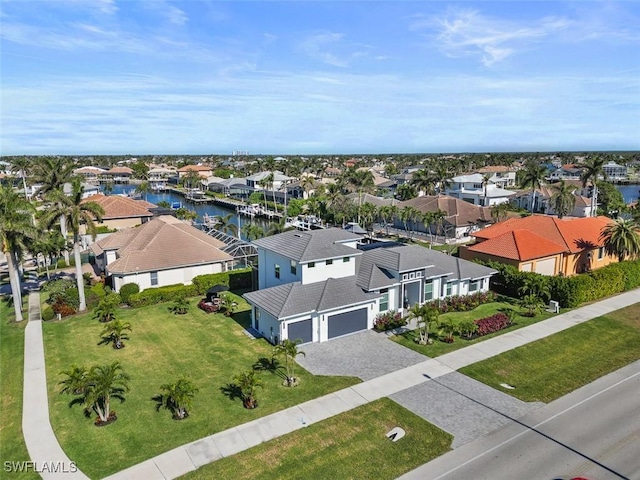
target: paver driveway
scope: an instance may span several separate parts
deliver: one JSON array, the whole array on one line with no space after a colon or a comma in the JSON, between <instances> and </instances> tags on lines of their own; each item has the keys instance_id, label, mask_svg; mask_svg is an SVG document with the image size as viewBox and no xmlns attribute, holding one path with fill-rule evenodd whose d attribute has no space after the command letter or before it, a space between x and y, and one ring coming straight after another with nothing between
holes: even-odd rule
<instances>
[{"instance_id":1,"label":"paver driveway","mask_svg":"<svg viewBox=\"0 0 640 480\"><path fill-rule=\"evenodd\" d=\"M333 375L354 376L367 380L425 361L427 357L404 347L388 339L387 335L369 330L337 338L326 342L305 344L299 348L305 352L306 356L297 356L298 363L310 372L316 375Z\"/></svg>"}]
</instances>

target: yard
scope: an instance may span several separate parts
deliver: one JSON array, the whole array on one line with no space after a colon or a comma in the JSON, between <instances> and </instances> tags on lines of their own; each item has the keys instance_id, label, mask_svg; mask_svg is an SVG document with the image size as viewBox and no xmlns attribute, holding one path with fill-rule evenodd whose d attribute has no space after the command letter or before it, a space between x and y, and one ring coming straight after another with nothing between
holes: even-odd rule
<instances>
[{"instance_id":1,"label":"yard","mask_svg":"<svg viewBox=\"0 0 640 480\"><path fill-rule=\"evenodd\" d=\"M459 371L494 388L502 390L524 401L535 401L550 402L598 378L639 359L640 355L640 302L628 307L597 318L556 334L464 368ZM513 390L502 387L502 383L515 387Z\"/></svg>"},{"instance_id":2,"label":"yard","mask_svg":"<svg viewBox=\"0 0 640 480\"><path fill-rule=\"evenodd\" d=\"M451 312L439 315L438 324L451 320L455 324L468 320L475 320L493 315L493 314L507 310L516 310L516 314L512 325L498 332L468 340L456 336L454 343L447 343L441 340L444 336L439 326L434 328L430 332L430 337L434 339L434 343L430 345L421 345L415 341L418 336L417 331L410 331L403 334L389 337L394 341L408 348L433 358L493 337L542 321L555 315L545 311L533 317L522 316L519 307L515 304L515 300L500 296L497 301L481 305L472 310L464 312Z\"/></svg>"},{"instance_id":3,"label":"yard","mask_svg":"<svg viewBox=\"0 0 640 480\"><path fill-rule=\"evenodd\" d=\"M322 395L358 383L358 379L346 377L315 377L298 367L295 374L301 378L300 387L284 388L281 377L268 372L261 373L265 386L257 392L259 407L254 410L244 409L240 399L231 399L223 392L235 375L248 370L261 358L271 358L272 347L265 340L249 338L241 325L249 322L248 305L239 297L235 297L241 310L232 319L221 314L208 314L195 307L200 298L190 300L190 309L186 315L174 315L168 312L169 304L160 304L138 309L119 309L116 318L132 324L131 338L123 350L114 350L108 345L98 345L99 333L104 326L88 314L43 323L47 369L51 423L64 450L86 474L93 478L103 477L180 445ZM94 416L85 419L80 406L69 407L72 396L59 394L60 372L74 365L107 364L119 360L131 378L131 390L123 404L113 400L111 408L117 412L117 422L104 427L93 426ZM161 393L160 386L174 381L182 374L187 374L199 389L188 418L180 421L173 420L169 411L157 411L152 397Z\"/></svg>"},{"instance_id":4,"label":"yard","mask_svg":"<svg viewBox=\"0 0 640 480\"><path fill-rule=\"evenodd\" d=\"M251 480L318 478L336 479L392 479L449 451L453 437L390 400L384 398L263 444L230 457L216 461L182 477L186 480L222 479ZM406 430L406 436L394 443L384 435L396 425Z\"/></svg>"}]
</instances>

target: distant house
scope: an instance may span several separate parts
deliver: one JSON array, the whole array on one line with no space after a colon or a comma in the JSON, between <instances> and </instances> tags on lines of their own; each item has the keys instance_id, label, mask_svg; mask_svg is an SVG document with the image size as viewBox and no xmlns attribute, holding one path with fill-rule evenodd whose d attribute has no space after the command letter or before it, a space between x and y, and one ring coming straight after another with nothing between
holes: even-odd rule
<instances>
[{"instance_id":1,"label":"distant house","mask_svg":"<svg viewBox=\"0 0 640 480\"><path fill-rule=\"evenodd\" d=\"M246 185L256 190L268 190L268 191L281 189L283 185L295 179L285 175L281 172L276 170L272 172L268 171L260 172L246 177ZM273 182L264 188L261 183L273 173Z\"/></svg>"},{"instance_id":2,"label":"distant house","mask_svg":"<svg viewBox=\"0 0 640 480\"><path fill-rule=\"evenodd\" d=\"M514 167L495 165L497 166L486 166L479 169L475 172L482 175L489 174L490 176L489 181L498 187L505 188L514 187L516 184L516 175L517 169Z\"/></svg>"},{"instance_id":3,"label":"distant house","mask_svg":"<svg viewBox=\"0 0 640 480\"><path fill-rule=\"evenodd\" d=\"M571 164L566 164L561 167L556 169L551 172L548 178L550 181L567 180L580 180L583 170L581 167Z\"/></svg>"},{"instance_id":4,"label":"distant house","mask_svg":"<svg viewBox=\"0 0 640 480\"><path fill-rule=\"evenodd\" d=\"M610 161L603 166L603 171L608 179L613 181L626 180L628 176L628 170L626 166L620 165L613 161Z\"/></svg>"},{"instance_id":5,"label":"distant house","mask_svg":"<svg viewBox=\"0 0 640 480\"><path fill-rule=\"evenodd\" d=\"M372 328L376 315L393 310L406 314L411 306L457 294L462 295L488 289L490 276L497 272L486 267L419 246L385 242L380 242L366 246L358 245L361 236L338 228L307 231L291 231L253 241L258 250L258 278L259 290L247 293L243 296L252 306L252 327L273 343L286 339L319 342Z\"/></svg>"},{"instance_id":6,"label":"distant house","mask_svg":"<svg viewBox=\"0 0 640 480\"><path fill-rule=\"evenodd\" d=\"M479 173L474 174L457 176L452 178L450 184L445 190L445 194L476 205L485 206L490 206L507 202L516 192L502 188L490 182L485 186L483 175Z\"/></svg>"},{"instance_id":7,"label":"distant house","mask_svg":"<svg viewBox=\"0 0 640 480\"><path fill-rule=\"evenodd\" d=\"M213 174L212 170L210 166L202 165L187 165L182 167L177 170L178 178L179 180L187 175L191 172L196 172L201 178L205 179L209 177Z\"/></svg>"},{"instance_id":8,"label":"distant house","mask_svg":"<svg viewBox=\"0 0 640 480\"><path fill-rule=\"evenodd\" d=\"M102 168L90 166L79 168L74 170L74 174L81 176L86 183L91 184L95 184L99 183L100 178L107 170Z\"/></svg>"},{"instance_id":9,"label":"distant house","mask_svg":"<svg viewBox=\"0 0 640 480\"><path fill-rule=\"evenodd\" d=\"M541 188L534 191L522 191L513 196L510 201L514 205L519 208L531 211L531 201L535 200L535 207L534 212L550 215L557 215L552 205L552 198L554 191L551 185L543 185ZM572 217L587 217L591 216L592 207L590 198L584 196L579 194L586 189L574 185L575 189L574 191L575 203L574 208L566 215ZM579 182L573 181L574 184Z\"/></svg>"},{"instance_id":10,"label":"distant house","mask_svg":"<svg viewBox=\"0 0 640 480\"><path fill-rule=\"evenodd\" d=\"M104 272L116 293L126 283L137 283L141 290L180 283L190 284L195 276L227 271L232 265L233 257L221 250L225 244L200 230L172 216L160 216L140 226L117 232L91 245L91 250L95 254L97 267Z\"/></svg>"},{"instance_id":11,"label":"distant house","mask_svg":"<svg viewBox=\"0 0 640 480\"><path fill-rule=\"evenodd\" d=\"M103 225L109 228L118 230L126 228L130 228L147 222L154 216L151 210L157 206L153 204L142 200L135 200L131 198L117 195L111 195L95 194L85 199L84 202L94 202L98 204L103 208L104 212L102 220L98 225Z\"/></svg>"},{"instance_id":12,"label":"distant house","mask_svg":"<svg viewBox=\"0 0 640 480\"><path fill-rule=\"evenodd\" d=\"M617 261L617 257L607 255L599 237L603 228L611 223L611 219L603 217L561 219L544 215L534 215L524 218L510 219L474 233L477 243L471 246L461 246L459 252L460 257L469 260L491 260L515 266L521 271L529 271L547 275L573 275L597 269Z\"/></svg>"},{"instance_id":13,"label":"distant house","mask_svg":"<svg viewBox=\"0 0 640 480\"><path fill-rule=\"evenodd\" d=\"M130 179L133 174L133 170L131 168L122 166L116 166L100 174L99 175L99 181L102 183L127 184L129 183Z\"/></svg>"}]
</instances>

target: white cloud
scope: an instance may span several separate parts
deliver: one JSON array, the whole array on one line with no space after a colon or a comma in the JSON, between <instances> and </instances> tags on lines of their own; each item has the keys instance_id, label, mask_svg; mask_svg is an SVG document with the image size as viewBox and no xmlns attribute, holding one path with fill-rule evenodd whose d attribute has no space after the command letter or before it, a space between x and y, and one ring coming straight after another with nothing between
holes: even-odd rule
<instances>
[{"instance_id":1,"label":"white cloud","mask_svg":"<svg viewBox=\"0 0 640 480\"><path fill-rule=\"evenodd\" d=\"M370 47L362 44L351 44L345 41L345 35L341 33L331 32L321 32L309 36L302 41L299 48L307 55L312 58L319 60L326 64L338 67L348 67L356 59L368 56Z\"/></svg>"}]
</instances>

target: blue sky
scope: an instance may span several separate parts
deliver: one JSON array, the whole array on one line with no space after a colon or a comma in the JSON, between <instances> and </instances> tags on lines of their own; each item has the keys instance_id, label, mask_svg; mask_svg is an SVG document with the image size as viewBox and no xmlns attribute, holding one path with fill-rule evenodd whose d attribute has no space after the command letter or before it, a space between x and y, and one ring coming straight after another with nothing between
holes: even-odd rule
<instances>
[{"instance_id":1,"label":"blue sky","mask_svg":"<svg viewBox=\"0 0 640 480\"><path fill-rule=\"evenodd\" d=\"M0 6L1 112L0 154L228 154L237 149L256 154L290 154L497 151L640 150L640 2L630 1L508 1L496 2L396 1L275 1L66 0L3 0Z\"/></svg>"}]
</instances>

